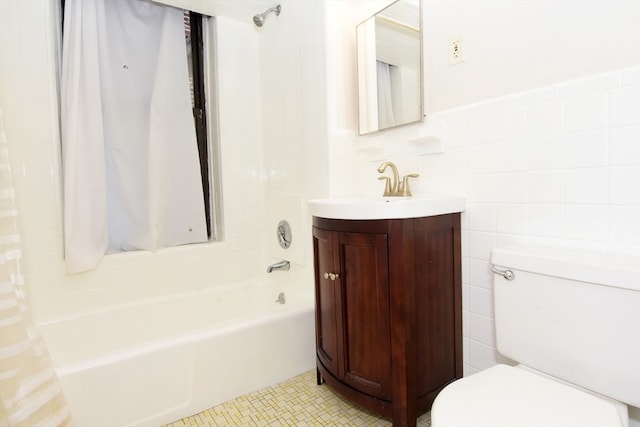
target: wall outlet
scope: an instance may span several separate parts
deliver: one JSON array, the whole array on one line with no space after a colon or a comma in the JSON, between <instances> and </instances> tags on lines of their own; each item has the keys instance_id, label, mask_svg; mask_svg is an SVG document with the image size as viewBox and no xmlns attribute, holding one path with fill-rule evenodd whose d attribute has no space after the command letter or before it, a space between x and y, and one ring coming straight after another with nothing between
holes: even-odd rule
<instances>
[{"instance_id":1,"label":"wall outlet","mask_svg":"<svg viewBox=\"0 0 640 427\"><path fill-rule=\"evenodd\" d=\"M456 64L464 60L464 45L463 38L462 34L456 34L449 39L449 64L451 65Z\"/></svg>"}]
</instances>

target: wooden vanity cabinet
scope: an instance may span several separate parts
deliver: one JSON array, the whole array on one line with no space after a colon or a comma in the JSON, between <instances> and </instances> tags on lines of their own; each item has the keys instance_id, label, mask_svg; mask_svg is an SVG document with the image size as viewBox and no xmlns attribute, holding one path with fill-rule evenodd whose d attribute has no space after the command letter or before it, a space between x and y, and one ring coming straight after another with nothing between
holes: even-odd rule
<instances>
[{"instance_id":1,"label":"wooden vanity cabinet","mask_svg":"<svg viewBox=\"0 0 640 427\"><path fill-rule=\"evenodd\" d=\"M448 383L462 376L461 258L460 249L460 213L420 218L380 220L341 220L313 217L313 232L316 306L316 344L318 384L324 382L352 401L374 412L392 418L394 427L415 426L417 416L429 409L437 393Z\"/></svg>"}]
</instances>

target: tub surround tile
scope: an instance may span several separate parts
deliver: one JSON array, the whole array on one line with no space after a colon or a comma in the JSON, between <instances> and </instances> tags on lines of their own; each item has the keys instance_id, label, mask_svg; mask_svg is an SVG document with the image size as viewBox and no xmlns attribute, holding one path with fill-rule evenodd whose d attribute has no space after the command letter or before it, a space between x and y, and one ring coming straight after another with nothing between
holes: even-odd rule
<instances>
[{"instance_id":1,"label":"tub surround tile","mask_svg":"<svg viewBox=\"0 0 640 427\"><path fill-rule=\"evenodd\" d=\"M496 207L496 229L498 233L513 234L525 235L527 232L527 218L526 205L522 204L498 204Z\"/></svg>"},{"instance_id":2,"label":"tub surround tile","mask_svg":"<svg viewBox=\"0 0 640 427\"><path fill-rule=\"evenodd\" d=\"M474 314L470 314L469 318L469 323L470 327L469 332L470 339L491 347L496 347L495 332L493 325L493 319L485 316Z\"/></svg>"},{"instance_id":3,"label":"tub surround tile","mask_svg":"<svg viewBox=\"0 0 640 427\"><path fill-rule=\"evenodd\" d=\"M530 171L535 170L558 169L562 169L564 165L563 140L562 135L551 135L553 136L536 137L527 139L527 156L528 168Z\"/></svg>"},{"instance_id":4,"label":"tub surround tile","mask_svg":"<svg viewBox=\"0 0 640 427\"><path fill-rule=\"evenodd\" d=\"M565 167L570 168L607 166L607 133L605 129L600 129L591 131L567 133L565 137Z\"/></svg>"},{"instance_id":5,"label":"tub surround tile","mask_svg":"<svg viewBox=\"0 0 640 427\"><path fill-rule=\"evenodd\" d=\"M523 139L518 141L508 141L497 145L495 153L495 172L517 172L526 171L527 167L526 151L527 147Z\"/></svg>"},{"instance_id":6,"label":"tub surround tile","mask_svg":"<svg viewBox=\"0 0 640 427\"><path fill-rule=\"evenodd\" d=\"M569 132L605 128L607 120L607 99L605 91L596 93L569 98L565 101L564 108L564 130Z\"/></svg>"},{"instance_id":7,"label":"tub surround tile","mask_svg":"<svg viewBox=\"0 0 640 427\"><path fill-rule=\"evenodd\" d=\"M469 145L483 145L492 143L494 136L494 130L493 115L485 115L483 116L476 116L468 119L468 126L467 130L469 135L468 142Z\"/></svg>"},{"instance_id":8,"label":"tub surround tile","mask_svg":"<svg viewBox=\"0 0 640 427\"><path fill-rule=\"evenodd\" d=\"M467 146L467 137L468 139L467 125L466 121L462 120L457 120L455 121L447 122L445 126L446 131L445 144L445 152L451 148L462 148Z\"/></svg>"},{"instance_id":9,"label":"tub surround tile","mask_svg":"<svg viewBox=\"0 0 640 427\"><path fill-rule=\"evenodd\" d=\"M467 212L469 216L469 230L474 231L495 232L495 208L494 204L484 203L469 203L467 206Z\"/></svg>"},{"instance_id":10,"label":"tub surround tile","mask_svg":"<svg viewBox=\"0 0 640 427\"><path fill-rule=\"evenodd\" d=\"M621 244L628 245L638 244L640 241L640 206L631 207L625 206L609 206L609 220L611 225L609 229L609 240L620 242ZM615 251L623 253L626 251Z\"/></svg>"},{"instance_id":11,"label":"tub surround tile","mask_svg":"<svg viewBox=\"0 0 640 427\"><path fill-rule=\"evenodd\" d=\"M524 139L526 135L526 114L524 109L514 109L516 110L511 110L500 112L496 114L494 123L495 141L500 142L512 141Z\"/></svg>"},{"instance_id":12,"label":"tub surround tile","mask_svg":"<svg viewBox=\"0 0 640 427\"><path fill-rule=\"evenodd\" d=\"M630 126L613 128L609 130L608 151L608 160L610 166L630 165L640 164L640 144L637 142L640 141L640 126Z\"/></svg>"},{"instance_id":13,"label":"tub surround tile","mask_svg":"<svg viewBox=\"0 0 640 427\"><path fill-rule=\"evenodd\" d=\"M469 231L469 257L478 259L489 260L490 254L491 249L495 247L495 234L487 232L477 232Z\"/></svg>"},{"instance_id":14,"label":"tub surround tile","mask_svg":"<svg viewBox=\"0 0 640 427\"><path fill-rule=\"evenodd\" d=\"M529 233L540 236L546 237L561 238L563 235L563 224L564 210L562 206L558 204L539 204L537 205L529 205L527 213L528 217Z\"/></svg>"},{"instance_id":15,"label":"tub surround tile","mask_svg":"<svg viewBox=\"0 0 640 427\"><path fill-rule=\"evenodd\" d=\"M607 206L601 205L586 205L577 204L573 205L566 205L565 210L565 237L575 240L586 241L602 241L607 238L608 212Z\"/></svg>"},{"instance_id":16,"label":"tub surround tile","mask_svg":"<svg viewBox=\"0 0 640 427\"><path fill-rule=\"evenodd\" d=\"M640 205L640 174L640 166L627 166L623 167L613 167L609 169L609 203L612 205ZM629 183L635 183L635 185L629 185Z\"/></svg>"},{"instance_id":17,"label":"tub surround tile","mask_svg":"<svg viewBox=\"0 0 640 427\"><path fill-rule=\"evenodd\" d=\"M490 270L490 264L488 261L472 259L469 259L469 283L474 286L483 288L492 290L493 288L492 274Z\"/></svg>"},{"instance_id":18,"label":"tub surround tile","mask_svg":"<svg viewBox=\"0 0 640 427\"><path fill-rule=\"evenodd\" d=\"M525 203L527 200L527 173L506 173L504 174L496 174L495 180L496 202L499 203Z\"/></svg>"},{"instance_id":19,"label":"tub surround tile","mask_svg":"<svg viewBox=\"0 0 640 427\"><path fill-rule=\"evenodd\" d=\"M493 146L487 145L469 148L468 161L468 165L469 173L476 174L481 174L492 173L494 170L494 154L495 150Z\"/></svg>"},{"instance_id":20,"label":"tub surround tile","mask_svg":"<svg viewBox=\"0 0 640 427\"><path fill-rule=\"evenodd\" d=\"M470 301L469 308L470 313L481 315L492 318L494 317L494 313L493 290L473 286L469 286L469 297Z\"/></svg>"},{"instance_id":21,"label":"tub surround tile","mask_svg":"<svg viewBox=\"0 0 640 427\"><path fill-rule=\"evenodd\" d=\"M640 85L634 85L632 86L627 86L616 89L609 92L609 126L617 126L634 125L640 123Z\"/></svg>"},{"instance_id":22,"label":"tub surround tile","mask_svg":"<svg viewBox=\"0 0 640 427\"><path fill-rule=\"evenodd\" d=\"M564 172L561 170L546 170L542 171L529 172L527 181L528 189L528 202L531 204L541 204L562 203L564 200L564 189L565 185Z\"/></svg>"},{"instance_id":23,"label":"tub surround tile","mask_svg":"<svg viewBox=\"0 0 640 427\"><path fill-rule=\"evenodd\" d=\"M536 105L529 108L527 112L527 133L529 137L537 137L548 136L558 134L562 131L563 121L563 106L561 102L555 102Z\"/></svg>"},{"instance_id":24,"label":"tub surround tile","mask_svg":"<svg viewBox=\"0 0 640 427\"><path fill-rule=\"evenodd\" d=\"M607 198L608 180L606 168L582 168L567 170L565 175L566 183L566 203L571 204L603 204L607 203Z\"/></svg>"},{"instance_id":25,"label":"tub surround tile","mask_svg":"<svg viewBox=\"0 0 640 427\"><path fill-rule=\"evenodd\" d=\"M492 174L469 174L467 177L467 189L466 194L468 203L473 202L494 202L495 198L495 176Z\"/></svg>"}]
</instances>

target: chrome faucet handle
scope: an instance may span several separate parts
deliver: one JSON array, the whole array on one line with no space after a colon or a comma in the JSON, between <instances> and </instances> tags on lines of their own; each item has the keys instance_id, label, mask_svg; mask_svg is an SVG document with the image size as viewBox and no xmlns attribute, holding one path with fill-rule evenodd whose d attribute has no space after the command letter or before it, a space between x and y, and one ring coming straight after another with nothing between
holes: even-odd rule
<instances>
[{"instance_id":1,"label":"chrome faucet handle","mask_svg":"<svg viewBox=\"0 0 640 427\"><path fill-rule=\"evenodd\" d=\"M393 193L391 187L391 178L387 176L381 176L383 177L378 177L379 180L385 180L385 187L383 195L383 197L386 197L393 196Z\"/></svg>"},{"instance_id":2,"label":"chrome faucet handle","mask_svg":"<svg viewBox=\"0 0 640 427\"><path fill-rule=\"evenodd\" d=\"M418 178L420 174L411 173L413 174L408 174L403 177L402 182L400 186L401 187L398 192L401 193L402 196L406 197L410 197L412 196L409 185L409 178Z\"/></svg>"}]
</instances>

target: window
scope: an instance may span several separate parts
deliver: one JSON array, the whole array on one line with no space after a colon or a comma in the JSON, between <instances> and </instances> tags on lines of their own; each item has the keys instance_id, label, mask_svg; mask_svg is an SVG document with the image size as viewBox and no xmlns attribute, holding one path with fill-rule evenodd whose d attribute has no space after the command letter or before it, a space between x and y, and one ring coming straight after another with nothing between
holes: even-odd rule
<instances>
[{"instance_id":1,"label":"window","mask_svg":"<svg viewBox=\"0 0 640 427\"><path fill-rule=\"evenodd\" d=\"M61 105L65 199L65 246L68 260L70 242L75 244L78 257L90 247L96 253L76 271L83 271L86 265L97 265L98 253L142 249L154 251L159 248L220 239L220 189L215 96L214 43L215 20L193 12L136 0L117 2L98 0L94 3L85 3L81 0L61 0L62 10L67 12L61 80Z\"/></svg>"}]
</instances>

